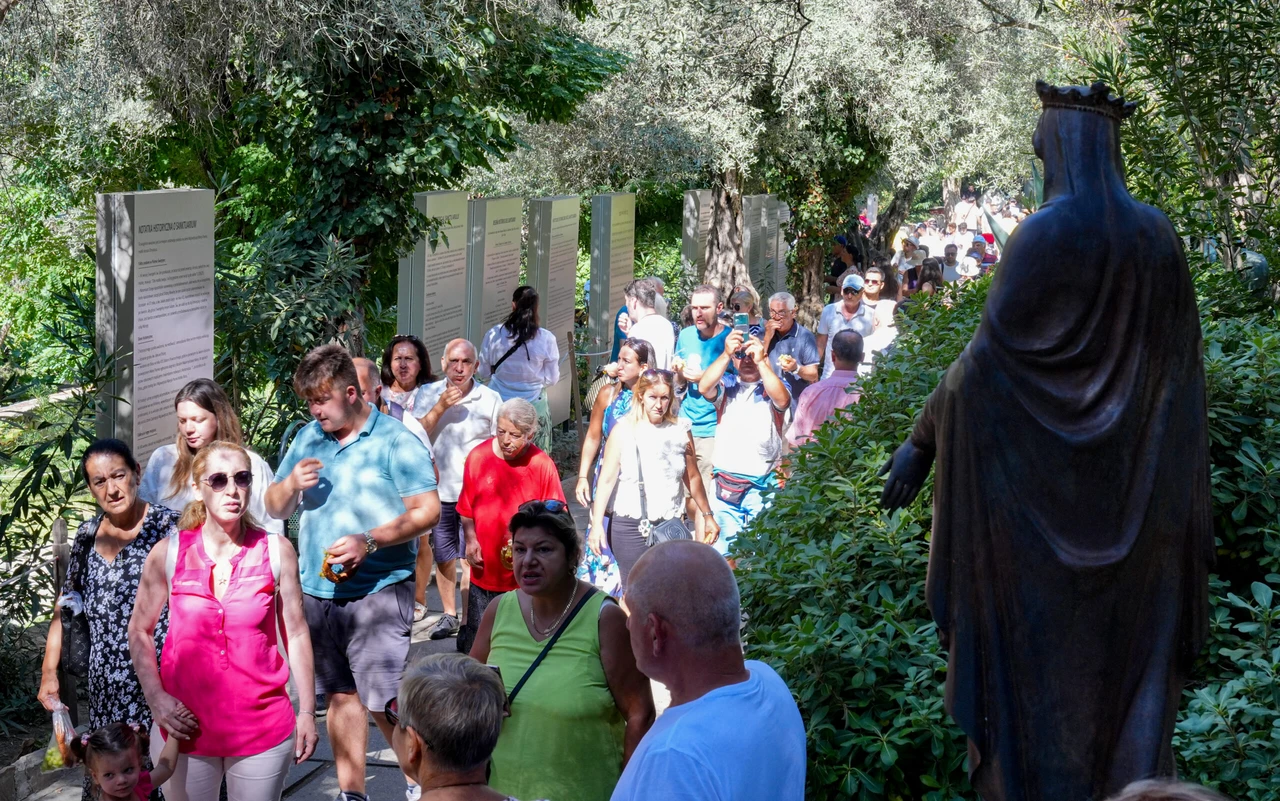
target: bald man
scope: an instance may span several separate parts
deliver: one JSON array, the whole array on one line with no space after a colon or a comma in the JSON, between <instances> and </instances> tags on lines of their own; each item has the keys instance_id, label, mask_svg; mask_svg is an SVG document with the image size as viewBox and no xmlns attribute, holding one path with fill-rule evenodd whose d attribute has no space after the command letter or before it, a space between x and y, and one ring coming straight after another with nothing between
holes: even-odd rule
<instances>
[{"instance_id":1,"label":"bald man","mask_svg":"<svg viewBox=\"0 0 1280 801\"><path fill-rule=\"evenodd\" d=\"M475 346L467 339L457 338L446 344L442 358L443 379L427 385L421 392L418 411L426 410L420 421L432 439L439 475L441 517L432 535L436 566L436 582L442 598L443 614L427 632L430 639L442 639L457 635L463 620L458 611L467 609L469 590L469 566L465 559L465 536L456 510L467 456L472 449L495 435L502 398L498 393L474 379L478 358ZM456 596L459 587L462 599L460 608Z\"/></svg>"},{"instance_id":2,"label":"bald man","mask_svg":"<svg viewBox=\"0 0 1280 801\"><path fill-rule=\"evenodd\" d=\"M806 768L805 733L800 713L785 683L772 668L762 662L744 660L739 632L740 602L736 581L723 556L710 546L687 539L657 544L640 558L630 574L626 596L631 644L640 671L669 688L672 704L657 720L632 755L612 796L612 801L659 799L668 801L803 801Z\"/></svg>"}]
</instances>

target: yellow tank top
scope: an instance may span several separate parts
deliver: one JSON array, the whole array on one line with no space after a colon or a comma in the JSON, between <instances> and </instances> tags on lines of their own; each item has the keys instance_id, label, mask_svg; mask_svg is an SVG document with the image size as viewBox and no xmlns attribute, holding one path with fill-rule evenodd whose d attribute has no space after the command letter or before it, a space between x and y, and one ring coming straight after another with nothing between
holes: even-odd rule
<instances>
[{"instance_id":1,"label":"yellow tank top","mask_svg":"<svg viewBox=\"0 0 1280 801\"><path fill-rule=\"evenodd\" d=\"M505 722L492 758L491 788L519 799L553 799L557 801L608 801L621 774L625 723L609 689L600 658L599 617L606 596L598 591L588 600L522 688ZM494 623L488 663L500 667L509 694L546 643L534 641L525 623L515 591L501 596Z\"/></svg>"}]
</instances>

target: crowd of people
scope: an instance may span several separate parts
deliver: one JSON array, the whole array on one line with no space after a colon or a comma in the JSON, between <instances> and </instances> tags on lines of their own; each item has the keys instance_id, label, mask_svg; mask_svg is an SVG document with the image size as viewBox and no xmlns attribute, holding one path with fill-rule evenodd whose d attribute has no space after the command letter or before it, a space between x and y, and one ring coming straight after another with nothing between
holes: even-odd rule
<instances>
[{"instance_id":1,"label":"crowd of people","mask_svg":"<svg viewBox=\"0 0 1280 801\"><path fill-rule=\"evenodd\" d=\"M80 468L100 511L78 529L48 637L39 698L48 709L60 707L59 666L77 647L87 649L88 729L73 748L85 763L84 798L214 800L224 783L229 801L278 801L291 767L310 758L318 745L317 703L323 704L341 801L365 801L369 720L390 743L404 772L406 797L497 799L801 799L805 784L805 728L792 695L775 670L743 656L733 543L785 479L785 455L860 396L857 384L892 341L900 306L984 270L987 250L942 240L943 262L930 255L936 228L924 225L885 263L858 263L845 237L836 237L832 278L839 293L812 332L797 320L797 298L783 290L763 301L750 289L693 288L682 327L671 322L661 281L640 278L627 286L614 355L592 406L572 496L590 514L586 537L579 535L550 447L546 389L559 381L557 339L539 325L538 294L526 286L514 292L511 315L475 345L462 338L446 344L436 377L427 347L414 336L395 336L376 363L329 344L305 354L292 383L313 419L296 434L276 471L246 447L236 409L218 383L200 378L183 387L174 400L175 442L152 453L144 471L124 442L104 438L85 448ZM434 576L444 611L425 631L430 640L456 637L457 651L408 664L412 627L426 616L426 587ZM670 692L670 705L658 715L652 682ZM296 547L282 532L293 517Z\"/></svg>"}]
</instances>

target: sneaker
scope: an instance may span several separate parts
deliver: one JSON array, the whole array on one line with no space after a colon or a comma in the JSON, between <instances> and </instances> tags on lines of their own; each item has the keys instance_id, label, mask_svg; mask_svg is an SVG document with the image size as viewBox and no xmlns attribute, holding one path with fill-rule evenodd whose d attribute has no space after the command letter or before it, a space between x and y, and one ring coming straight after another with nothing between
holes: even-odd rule
<instances>
[{"instance_id":1,"label":"sneaker","mask_svg":"<svg viewBox=\"0 0 1280 801\"><path fill-rule=\"evenodd\" d=\"M339 791L335 801L369 801L368 796L362 793L351 791Z\"/></svg>"},{"instance_id":2,"label":"sneaker","mask_svg":"<svg viewBox=\"0 0 1280 801\"><path fill-rule=\"evenodd\" d=\"M411 783L407 783L407 787L405 793L406 801L417 801L421 798L422 792L420 785Z\"/></svg>"},{"instance_id":3,"label":"sneaker","mask_svg":"<svg viewBox=\"0 0 1280 801\"><path fill-rule=\"evenodd\" d=\"M428 637L432 640L437 640L446 638L457 635L460 627L457 618L452 615L444 614L434 623L428 631Z\"/></svg>"}]
</instances>

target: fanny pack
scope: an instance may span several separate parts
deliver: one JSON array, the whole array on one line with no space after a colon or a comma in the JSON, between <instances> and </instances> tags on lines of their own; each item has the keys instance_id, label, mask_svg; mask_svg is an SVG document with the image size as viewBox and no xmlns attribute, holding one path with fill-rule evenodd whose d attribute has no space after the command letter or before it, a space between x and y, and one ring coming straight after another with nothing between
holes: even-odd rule
<instances>
[{"instance_id":1,"label":"fanny pack","mask_svg":"<svg viewBox=\"0 0 1280 801\"><path fill-rule=\"evenodd\" d=\"M758 486L755 481L736 477L722 472L717 472L714 476L715 490L717 498L727 504L737 506L741 505L747 493Z\"/></svg>"}]
</instances>

